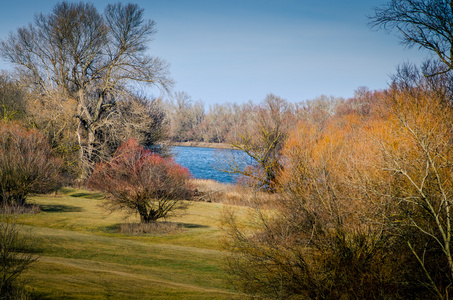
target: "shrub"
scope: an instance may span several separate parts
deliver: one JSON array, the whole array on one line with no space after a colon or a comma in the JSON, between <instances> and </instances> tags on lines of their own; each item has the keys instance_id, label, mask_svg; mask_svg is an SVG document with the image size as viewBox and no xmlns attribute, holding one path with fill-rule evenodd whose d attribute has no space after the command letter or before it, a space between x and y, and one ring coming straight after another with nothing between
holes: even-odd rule
<instances>
[{"instance_id":1,"label":"shrub","mask_svg":"<svg viewBox=\"0 0 453 300\"><path fill-rule=\"evenodd\" d=\"M37 257L28 251L32 245L30 239L20 233L20 228L16 222L16 215L12 210L5 208L0 213L0 299L21 299L26 293L18 280L19 276L27 269L30 264L36 261Z\"/></svg>"},{"instance_id":2,"label":"shrub","mask_svg":"<svg viewBox=\"0 0 453 300\"><path fill-rule=\"evenodd\" d=\"M129 209L139 214L142 223L148 223L168 216L177 209L181 209L185 207L184 203L181 200L188 197L190 193L188 182L191 176L187 169L175 163L173 159L169 158L164 158L140 146L133 138L127 142L122 144L115 153L113 158L110 162L96 165L95 169L89 181L89 187L101 190L108 193L110 200L109 205L111 209Z\"/></svg>"},{"instance_id":3,"label":"shrub","mask_svg":"<svg viewBox=\"0 0 453 300\"><path fill-rule=\"evenodd\" d=\"M26 196L31 193L47 193L56 190L61 187L62 182L61 177L61 161L52 156L52 151L46 140L42 134L36 130L27 130L19 124L14 122L8 123L2 122L0 125L0 203L3 205L24 205Z\"/></svg>"}]
</instances>

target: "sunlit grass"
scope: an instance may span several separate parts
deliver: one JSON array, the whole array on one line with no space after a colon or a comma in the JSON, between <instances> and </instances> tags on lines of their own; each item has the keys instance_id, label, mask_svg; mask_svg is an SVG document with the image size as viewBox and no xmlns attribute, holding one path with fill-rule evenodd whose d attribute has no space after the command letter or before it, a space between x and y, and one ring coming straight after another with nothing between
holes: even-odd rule
<instances>
[{"instance_id":1,"label":"sunlit grass","mask_svg":"<svg viewBox=\"0 0 453 300\"><path fill-rule=\"evenodd\" d=\"M225 206L221 203L191 202L189 208L184 214L164 221L178 224L179 230L168 233L145 233L137 236L118 232L119 224L136 223L140 220L136 215L128 216L123 212L106 212L102 205L105 200L103 194L87 191L67 188L54 195L30 197L29 202L40 207L41 213L22 215L19 220L36 238L40 259L25 274L29 289L46 299L108 299L233 299L239 297L227 282L223 264L225 254L220 241L222 236L221 225L221 216Z\"/></svg>"}]
</instances>

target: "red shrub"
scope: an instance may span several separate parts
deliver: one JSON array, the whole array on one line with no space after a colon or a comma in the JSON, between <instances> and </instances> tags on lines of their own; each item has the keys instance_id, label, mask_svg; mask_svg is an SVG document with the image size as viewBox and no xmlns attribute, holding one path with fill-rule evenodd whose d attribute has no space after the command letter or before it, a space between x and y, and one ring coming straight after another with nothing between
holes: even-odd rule
<instances>
[{"instance_id":1,"label":"red shrub","mask_svg":"<svg viewBox=\"0 0 453 300\"><path fill-rule=\"evenodd\" d=\"M174 162L172 158L164 158L145 149L137 143L133 138L119 147L111 161L107 163L97 165L89 181L89 186L106 192L113 197L110 203L111 209L121 209L125 208L137 212L140 216L142 222L148 223L167 216L171 212L178 208L183 208L181 200L190 196L190 190L187 184L188 180L191 176L188 170Z\"/></svg>"}]
</instances>

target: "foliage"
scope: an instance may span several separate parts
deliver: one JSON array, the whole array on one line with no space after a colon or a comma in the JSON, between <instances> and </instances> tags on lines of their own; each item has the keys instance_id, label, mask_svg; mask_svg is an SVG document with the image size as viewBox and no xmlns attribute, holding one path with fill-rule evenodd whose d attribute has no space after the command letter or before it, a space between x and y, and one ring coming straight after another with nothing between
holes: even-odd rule
<instances>
[{"instance_id":1,"label":"foliage","mask_svg":"<svg viewBox=\"0 0 453 300\"><path fill-rule=\"evenodd\" d=\"M33 193L47 193L56 190L61 187L64 178L61 173L61 161L54 157L51 149L43 135L36 130L27 130L22 126L15 122L8 123L2 122L0 125L0 205L24 205L28 194Z\"/></svg>"},{"instance_id":2,"label":"foliage","mask_svg":"<svg viewBox=\"0 0 453 300\"><path fill-rule=\"evenodd\" d=\"M225 218L228 235L226 246L231 252L228 265L234 283L244 291L262 296L281 298L337 299L341 298L368 299L423 299L430 298L447 299L451 292L453 281L451 196L453 192L451 122L453 115L449 94L443 88L449 83L433 83L432 78L420 76L410 84L396 82L386 91L367 95L363 106L345 102L337 114L320 123L308 118L290 132L282 151L283 166L277 177L280 199L270 207L262 206L259 197L249 221L256 226L254 230L245 230L235 218L234 213L228 213Z\"/></svg>"},{"instance_id":3,"label":"foliage","mask_svg":"<svg viewBox=\"0 0 453 300\"><path fill-rule=\"evenodd\" d=\"M57 156L63 160L63 164L64 172L69 175L71 179L77 178L81 171L81 166L79 162L79 145L76 133L77 121L73 116L76 111L76 101L68 99L62 100L58 93L53 93L50 95L43 95L40 97L30 97L27 102L26 119L27 123L33 125L33 127L41 131L47 138L51 147Z\"/></svg>"},{"instance_id":4,"label":"foliage","mask_svg":"<svg viewBox=\"0 0 453 300\"><path fill-rule=\"evenodd\" d=\"M175 163L171 158L164 158L145 149L137 143L133 138L122 144L118 149L110 162L97 165L89 181L89 186L106 192L111 195L110 206L113 209L121 209L125 208L133 211L139 214L142 222L147 223L166 217L177 209L185 208L184 204L181 200L186 199L190 194L188 183L190 176L189 171Z\"/></svg>"},{"instance_id":5,"label":"foliage","mask_svg":"<svg viewBox=\"0 0 453 300\"><path fill-rule=\"evenodd\" d=\"M449 104L437 92L421 87L415 90L405 91L395 89L389 90L384 99L385 112L387 123L374 132L374 144L377 158L374 167L382 171L382 177L376 178L372 187L369 182L363 182L362 186L375 195L375 202L385 218L385 223L389 232L399 237L407 246L407 250L415 259L410 267L417 269L409 279L413 283L420 281L438 298L443 299L450 295L453 281L452 221L451 210L453 189L452 166L453 158L452 153L453 145L451 137L451 121L453 117L453 111Z\"/></svg>"},{"instance_id":6,"label":"foliage","mask_svg":"<svg viewBox=\"0 0 453 300\"><path fill-rule=\"evenodd\" d=\"M20 119L25 118L26 108L25 93L18 83L12 80L9 76L5 74L0 74L0 118L4 121L8 121Z\"/></svg>"},{"instance_id":7,"label":"foliage","mask_svg":"<svg viewBox=\"0 0 453 300\"><path fill-rule=\"evenodd\" d=\"M378 298L385 294L398 298L394 275L387 269L393 253L387 248L388 238L382 234L381 228L362 223L363 218L370 217L374 214L349 184L350 171L348 167L353 153L351 145L355 140L361 118L355 115L348 115L335 120L329 120L329 124L324 130L311 123L301 122L297 129L291 132L283 150L283 154L285 158L283 171L279 174L280 197L272 206L263 207L258 198L250 219L257 229L250 232L241 229L232 213L227 214L225 219L229 237L227 241L227 248L232 252L227 262L233 282L244 291L266 297L279 298L326 299L355 298L353 299Z\"/></svg>"}]
</instances>

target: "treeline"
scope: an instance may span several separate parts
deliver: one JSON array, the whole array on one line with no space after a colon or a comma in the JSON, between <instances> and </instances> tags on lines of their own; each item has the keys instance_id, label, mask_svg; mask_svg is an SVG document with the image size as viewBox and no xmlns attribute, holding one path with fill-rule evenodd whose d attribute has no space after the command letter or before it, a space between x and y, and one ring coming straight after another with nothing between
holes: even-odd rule
<instances>
[{"instance_id":1,"label":"treeline","mask_svg":"<svg viewBox=\"0 0 453 300\"><path fill-rule=\"evenodd\" d=\"M252 121L252 116L261 110L276 110L273 106L277 105L284 113L288 119L287 121L293 123L305 118L315 118L321 121L335 114L337 111L346 109L353 102L357 102L369 92L366 87L361 87L356 91L355 96L351 99L347 99L330 96L322 95L316 98L299 102L291 102L276 95L270 94L264 99L258 103L250 101L242 104L234 103L214 104L207 107L202 100L194 101L186 92L176 92L170 95L163 103L164 109L168 118L168 138L174 142L187 142L191 141L195 142L218 143L236 143L242 131L244 133Z\"/></svg>"}]
</instances>

